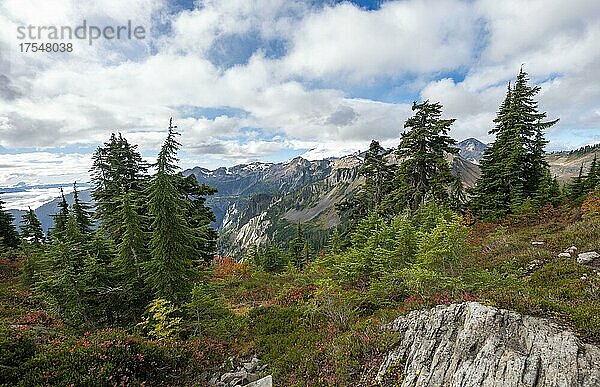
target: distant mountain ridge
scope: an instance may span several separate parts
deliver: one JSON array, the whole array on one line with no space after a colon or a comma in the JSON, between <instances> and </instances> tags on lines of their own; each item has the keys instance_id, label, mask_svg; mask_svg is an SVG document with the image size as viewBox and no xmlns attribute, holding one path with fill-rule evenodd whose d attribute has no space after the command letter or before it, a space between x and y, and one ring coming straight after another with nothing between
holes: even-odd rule
<instances>
[{"instance_id":1,"label":"distant mountain ridge","mask_svg":"<svg viewBox=\"0 0 600 387\"><path fill-rule=\"evenodd\" d=\"M61 199L59 195L60 194L57 187L57 197L51 201L46 203L34 210L42 226L43 231L47 234L49 229L53 227L53 220L52 215L58 213L58 204ZM9 209L8 211L15 219L13 223L19 228L22 215L26 214L24 210ZM78 190L79 196L82 201L92 203L91 190L89 189L85 189L83 190ZM69 205L73 204L74 199L72 191L68 193L65 193L65 199Z\"/></svg>"},{"instance_id":2,"label":"distant mountain ridge","mask_svg":"<svg viewBox=\"0 0 600 387\"><path fill-rule=\"evenodd\" d=\"M184 170L183 175L195 174L197 181L217 188L219 192L208 197L207 202L217 218L213 225L219 232L219 254L236 254L254 244L261 244L274 240L283 244L293 236L297 224L301 223L314 240L325 243L329 230L340 222L334 205L356 192L362 181L357 172L364 158L364 152L341 157L310 161L300 157L280 163L256 162L211 170L200 167ZM458 143L459 155L446 155L454 173L460 175L465 187L473 186L481 173L478 164L487 145L477 139L469 138ZM580 150L546 155L552 172L557 175L564 183L577 174L582 163L587 167L600 147L588 147ZM52 216L58 211L58 198L35 209L45 232L53 225ZM81 199L87 202L92 202L91 190L81 190ZM8 210L15 216L17 225L24 211ZM73 202L72 192L65 195L69 203ZM389 162L397 162L393 153L389 157Z\"/></svg>"}]
</instances>

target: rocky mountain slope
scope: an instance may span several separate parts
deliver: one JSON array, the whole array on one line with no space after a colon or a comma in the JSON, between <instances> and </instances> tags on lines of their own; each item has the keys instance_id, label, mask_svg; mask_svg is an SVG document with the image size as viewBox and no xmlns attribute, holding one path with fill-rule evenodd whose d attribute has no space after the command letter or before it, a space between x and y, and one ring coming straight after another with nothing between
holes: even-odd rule
<instances>
[{"instance_id":1,"label":"rocky mountain slope","mask_svg":"<svg viewBox=\"0 0 600 387\"><path fill-rule=\"evenodd\" d=\"M198 167L184 172L185 175L194 174L199 182L216 187L219 192L208 198L207 203L214 211L216 218L215 226L219 229L223 248L233 247L220 252L226 254L233 253L238 249L245 249L251 245L264 243L276 233L279 240L292 236L295 224L308 222L316 229L327 229L337 224L339 220L334 206L359 186L357 172L362 160L361 155L350 155L345 157L311 161L298 157L286 163L255 163L227 168L220 168L212 171Z\"/></svg>"},{"instance_id":2,"label":"rocky mountain slope","mask_svg":"<svg viewBox=\"0 0 600 387\"><path fill-rule=\"evenodd\" d=\"M488 145L474 138L469 138L458 142L457 146L460 150L459 155L465 159L473 163L478 164L480 160L483 156L483 154Z\"/></svg>"},{"instance_id":3,"label":"rocky mountain slope","mask_svg":"<svg viewBox=\"0 0 600 387\"><path fill-rule=\"evenodd\" d=\"M394 321L388 328L397 333L399 341L380 366L376 379L383 385L419 386L454 386L458 387L493 386L504 387L515 386L600 386L600 348L582 342L572 333L547 320L520 315L514 312L486 306L473 302L468 303L438 306L428 311L416 311Z\"/></svg>"},{"instance_id":4,"label":"rocky mountain slope","mask_svg":"<svg viewBox=\"0 0 600 387\"><path fill-rule=\"evenodd\" d=\"M600 156L600 144L582 148L575 151L559 152L550 154L545 157L550 166L552 174L558 176L559 180L565 182L577 176L582 165L584 166L584 171L587 171L595 155Z\"/></svg>"}]
</instances>

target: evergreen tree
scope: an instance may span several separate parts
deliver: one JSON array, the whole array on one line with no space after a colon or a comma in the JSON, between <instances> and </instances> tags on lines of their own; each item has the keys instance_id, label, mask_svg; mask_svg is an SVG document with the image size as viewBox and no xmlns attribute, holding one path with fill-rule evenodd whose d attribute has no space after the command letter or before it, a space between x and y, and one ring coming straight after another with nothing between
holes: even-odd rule
<instances>
[{"instance_id":1,"label":"evergreen tree","mask_svg":"<svg viewBox=\"0 0 600 387\"><path fill-rule=\"evenodd\" d=\"M92 214L90 210L91 206L89 204L82 202L79 198L79 194L77 189L77 185L76 181L73 185L73 189L74 201L72 207L72 211L74 215L81 232L85 234L91 233L93 227Z\"/></svg>"},{"instance_id":2,"label":"evergreen tree","mask_svg":"<svg viewBox=\"0 0 600 387\"><path fill-rule=\"evenodd\" d=\"M378 207L385 196L388 192L389 185L393 176L393 171L387 163L385 159L386 151L376 140L372 140L369 149L366 153L364 161L357 173L365 178L365 182L362 187L363 199L367 211L371 211Z\"/></svg>"},{"instance_id":3,"label":"evergreen tree","mask_svg":"<svg viewBox=\"0 0 600 387\"><path fill-rule=\"evenodd\" d=\"M541 206L547 204L558 205L562 199L562 193L560 185L556 176L552 177L549 169L546 169L543 177L541 181L540 187L535 197L534 198L537 205Z\"/></svg>"},{"instance_id":4,"label":"evergreen tree","mask_svg":"<svg viewBox=\"0 0 600 387\"><path fill-rule=\"evenodd\" d=\"M328 249L329 253L335 254L339 254L342 250L342 244L339 232L337 227L336 227L331 235L329 242Z\"/></svg>"},{"instance_id":5,"label":"evergreen tree","mask_svg":"<svg viewBox=\"0 0 600 387\"><path fill-rule=\"evenodd\" d=\"M127 192L123 189L120 198L121 202L120 206L116 209L118 216L122 221L122 228L123 232L121 241L117 244L117 255L113 264L122 280L126 285L128 290L142 286L142 271L143 265L147 260L147 254L146 247L147 239L144 230L145 219L140 215L136 206L136 202L133 198L135 192L131 191Z\"/></svg>"},{"instance_id":6,"label":"evergreen tree","mask_svg":"<svg viewBox=\"0 0 600 387\"><path fill-rule=\"evenodd\" d=\"M459 149L452 146L457 142L446 134L455 119L441 119L442 104L426 101L421 103L414 103L412 109L416 114L407 120L404 126L408 130L401 135L401 139L397 154L401 161L394 180L394 189L388 197L388 204L397 212L407 207L413 211L423 204L430 201L447 204L449 200L449 188L454 180L449 165L445 158L445 153L456 154Z\"/></svg>"},{"instance_id":7,"label":"evergreen tree","mask_svg":"<svg viewBox=\"0 0 600 387\"><path fill-rule=\"evenodd\" d=\"M0 196L0 247L4 246L7 247L15 248L19 245L20 241L19 236L13 223L14 217L8 212L4 208L4 203Z\"/></svg>"},{"instance_id":8,"label":"evergreen tree","mask_svg":"<svg viewBox=\"0 0 600 387\"><path fill-rule=\"evenodd\" d=\"M310 245L306 240L305 242L301 252L302 262L302 266L300 267L305 267L311 260L311 249Z\"/></svg>"},{"instance_id":9,"label":"evergreen tree","mask_svg":"<svg viewBox=\"0 0 600 387\"><path fill-rule=\"evenodd\" d=\"M288 251L289 261L297 268L301 269L305 266L307 262L303 253L303 251L306 242L304 238L303 231L299 222L297 225L295 237L291 240L288 247Z\"/></svg>"},{"instance_id":10,"label":"evergreen tree","mask_svg":"<svg viewBox=\"0 0 600 387\"><path fill-rule=\"evenodd\" d=\"M568 187L568 194L573 200L577 200L581 198L586 192L586 178L583 171L584 169L584 164L582 163L577 177L573 181Z\"/></svg>"},{"instance_id":11,"label":"evergreen tree","mask_svg":"<svg viewBox=\"0 0 600 387\"><path fill-rule=\"evenodd\" d=\"M529 87L529 78L522 68L513 87L509 84L506 96L494 121L495 127L489 132L497 137L485 151L480 163L481 176L471 193L473 198L470 204L471 210L485 218L497 218L517 210L525 201L543 197L539 192L548 186L548 166L544 158L546 141L544 137L544 130L555 124L559 120L543 121L546 117L546 113L540 113L534 97L540 90L539 86Z\"/></svg>"},{"instance_id":12,"label":"evergreen tree","mask_svg":"<svg viewBox=\"0 0 600 387\"><path fill-rule=\"evenodd\" d=\"M210 224L216 220L216 219L211 209L205 205L206 200L205 196L213 194L217 192L216 188L204 184L200 185L197 181L195 175L192 174L182 179L179 189L184 195L188 203L187 210L185 216L189 226L194 231L196 244L195 249L197 253L205 262L209 262L213 259L216 248L217 232Z\"/></svg>"},{"instance_id":13,"label":"evergreen tree","mask_svg":"<svg viewBox=\"0 0 600 387\"><path fill-rule=\"evenodd\" d=\"M496 126L489 133L497 135L494 143L485 149L480 164L481 175L476 186L472 191L473 197L469 205L474 212L483 216L494 217L499 217L507 210L514 197L522 193L523 182L519 175L511 175L511 171L519 167L522 157L519 153L523 147L513 142L519 138L514 135L514 126L510 122L512 118L511 113L512 91L511 85L509 82L506 96L500 107L494 122Z\"/></svg>"},{"instance_id":14,"label":"evergreen tree","mask_svg":"<svg viewBox=\"0 0 600 387\"><path fill-rule=\"evenodd\" d=\"M251 245L246 253L243 261L254 265L260 265L260 254L258 246L256 244L252 244L254 245Z\"/></svg>"},{"instance_id":15,"label":"evergreen tree","mask_svg":"<svg viewBox=\"0 0 600 387\"><path fill-rule=\"evenodd\" d=\"M122 227L123 223L113 209L118 206L122 189L126 192L134 191L141 193L146 185L148 178L147 174L148 166L137 150L137 145L131 145L120 133L116 136L113 132L109 141L97 149L93 156L93 165L90 171L92 176L93 187L92 194L96 204L96 216L101 222L101 229L119 243L123 233ZM141 215L145 212L145 208L140 205L139 210Z\"/></svg>"},{"instance_id":16,"label":"evergreen tree","mask_svg":"<svg viewBox=\"0 0 600 387\"><path fill-rule=\"evenodd\" d=\"M466 194L464 188L460 172L458 172L452 182L450 188L450 207L457 211L462 211L467 200Z\"/></svg>"},{"instance_id":17,"label":"evergreen tree","mask_svg":"<svg viewBox=\"0 0 600 387\"><path fill-rule=\"evenodd\" d=\"M586 192L594 191L600 184L600 165L598 165L597 155L595 154L585 179L584 185Z\"/></svg>"},{"instance_id":18,"label":"evergreen tree","mask_svg":"<svg viewBox=\"0 0 600 387\"><path fill-rule=\"evenodd\" d=\"M148 204L149 214L152 220L150 247L151 257L146 267L148 275L147 283L155 296L175 301L180 301L188 295L192 285L198 277L199 272L194 264L197 257L194 250L197 243L194 231L188 224L184 217L187 210L187 203L185 197L177 187L179 177L176 164L178 160L176 154L180 145L174 137L180 134L176 132L171 120L168 135L159 153L156 164L156 174L152 177L148 189Z\"/></svg>"},{"instance_id":19,"label":"evergreen tree","mask_svg":"<svg viewBox=\"0 0 600 387\"><path fill-rule=\"evenodd\" d=\"M260 257L260 265L265 271L272 272L281 272L287 263L282 252L276 245L272 244L267 244L264 249Z\"/></svg>"},{"instance_id":20,"label":"evergreen tree","mask_svg":"<svg viewBox=\"0 0 600 387\"><path fill-rule=\"evenodd\" d=\"M51 239L59 239L63 237L65 233L67 228L67 224L69 220L69 206L66 200L62 186L60 189L61 199L58 204L58 214L52 215L54 222L54 228L49 232Z\"/></svg>"},{"instance_id":21,"label":"evergreen tree","mask_svg":"<svg viewBox=\"0 0 600 387\"><path fill-rule=\"evenodd\" d=\"M27 212L23 216L21 222L21 235L22 239L34 245L39 245L44 243L45 239L41 224L37 216L33 210L29 207Z\"/></svg>"},{"instance_id":22,"label":"evergreen tree","mask_svg":"<svg viewBox=\"0 0 600 387\"><path fill-rule=\"evenodd\" d=\"M525 183L524 188L526 197L531 197L538 191L547 172L548 166L545 160L545 147L547 143L544 137L544 131L558 122L558 119L551 121L543 121L547 115L545 112L538 112L538 104L534 98L541 89L539 86L529 86L529 78L526 72L521 68L516 80L511 105L514 116L514 125L524 147L525 151L524 165L522 167Z\"/></svg>"},{"instance_id":23,"label":"evergreen tree","mask_svg":"<svg viewBox=\"0 0 600 387\"><path fill-rule=\"evenodd\" d=\"M83 284L80 278L84 267L83 263L87 254L85 246L86 238L82 235L74 214L68 214L63 229L57 233L56 228L53 234L53 239L49 251L49 267L44 276L40 276L40 280L36 285L39 291L44 293L51 308L65 320L68 324L76 326L93 324L85 304L85 299L83 295Z\"/></svg>"}]
</instances>

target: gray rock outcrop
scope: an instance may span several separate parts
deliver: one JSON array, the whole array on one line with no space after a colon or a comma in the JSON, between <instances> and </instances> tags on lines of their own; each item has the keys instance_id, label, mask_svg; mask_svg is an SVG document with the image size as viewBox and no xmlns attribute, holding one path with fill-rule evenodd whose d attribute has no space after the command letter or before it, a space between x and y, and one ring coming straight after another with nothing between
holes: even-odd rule
<instances>
[{"instance_id":1,"label":"gray rock outcrop","mask_svg":"<svg viewBox=\"0 0 600 387\"><path fill-rule=\"evenodd\" d=\"M578 255L577 262L583 264L588 264L595 260L595 259L600 258L600 254L599 254L595 251L590 251L592 252L581 253Z\"/></svg>"},{"instance_id":2,"label":"gray rock outcrop","mask_svg":"<svg viewBox=\"0 0 600 387\"><path fill-rule=\"evenodd\" d=\"M264 376L265 372L268 368L266 364L261 365L261 361L255 357L246 362L242 361L240 362L235 360L232 356L229 360L230 371L222 373L217 373L213 374L212 378L208 381L208 385L221 387L250 386L266 387L272 385L272 379L270 375ZM268 384L269 380L271 384ZM254 383L261 382L258 384Z\"/></svg>"},{"instance_id":3,"label":"gray rock outcrop","mask_svg":"<svg viewBox=\"0 0 600 387\"><path fill-rule=\"evenodd\" d=\"M600 348L580 341L573 333L562 328L548 320L520 315L514 312L470 302L460 304L444 305L425 311L415 311L394 321L387 327L399 334L399 344L386 356L375 379L383 385L420 386L454 386L458 387L493 386L600 386Z\"/></svg>"}]
</instances>

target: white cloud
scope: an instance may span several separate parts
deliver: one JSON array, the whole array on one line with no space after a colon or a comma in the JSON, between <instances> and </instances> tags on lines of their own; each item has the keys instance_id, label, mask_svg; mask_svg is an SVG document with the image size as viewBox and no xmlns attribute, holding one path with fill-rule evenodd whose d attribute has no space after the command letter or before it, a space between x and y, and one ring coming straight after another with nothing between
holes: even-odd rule
<instances>
[{"instance_id":1,"label":"white cloud","mask_svg":"<svg viewBox=\"0 0 600 387\"><path fill-rule=\"evenodd\" d=\"M323 77L346 76L355 81L360 81L366 78L383 76L401 77L406 73L424 73L454 69L460 66L469 64L478 29L473 10L465 2L449 0L408 1L384 3L378 11L366 11L348 3L327 7L322 11L308 16L294 34L292 51L282 62L283 67L289 67L290 71L308 77Z\"/></svg>"},{"instance_id":2,"label":"white cloud","mask_svg":"<svg viewBox=\"0 0 600 387\"><path fill-rule=\"evenodd\" d=\"M446 116L458 119L451 134L458 138L475 136L489 142L487 134L509 79L513 78L522 62L536 83L541 83L540 105L552 118L561 117L560 125L549 133L555 135L577 127L597 133L600 123L600 4L596 1L505 1L413 0L386 2L376 11L363 10L347 2L319 7L301 1L261 0L204 1L198 9L170 15L167 1L53 2L9 1L0 4L0 48L11 47L10 57L0 57L0 99L0 145L6 147L58 147L71 144L101 144L112 132L122 131L145 152L155 151L163 140L168 117L175 116L188 158L184 163L204 162L203 153L224 164L267 158L278 152L310 149L305 157L322 157L366 148L373 137L392 147L411 109L405 101L415 94L444 103ZM153 23L169 21L172 29L167 35L150 37L142 42L95 42L93 47L79 41L74 53L66 55L16 53L15 26L25 24L77 25L85 18L106 24L121 24L128 19L152 27ZM258 50L235 66L224 69L211 61L210 52L223 38L254 33L262 40L277 39L285 47L275 59ZM40 174L47 179L74 179L48 170L36 172L27 164L19 164L14 173L0 172L0 184L13 184L22 176L33 179ZM212 108L231 107L246 113L240 116L199 117L181 110L181 106ZM385 102L373 91L368 98L361 98L361 87L367 86L384 94L391 88L408 88L401 102ZM63 170L82 171L80 165L67 160ZM24 156L35 159L35 152Z\"/></svg>"},{"instance_id":3,"label":"white cloud","mask_svg":"<svg viewBox=\"0 0 600 387\"><path fill-rule=\"evenodd\" d=\"M89 182L89 178L88 171L92 164L91 155L87 154L67 153L52 153L40 151L38 152L33 152L14 154L0 154L0 180L3 186L15 186L21 183L28 185L55 184L67 183L76 181L81 182Z\"/></svg>"}]
</instances>

